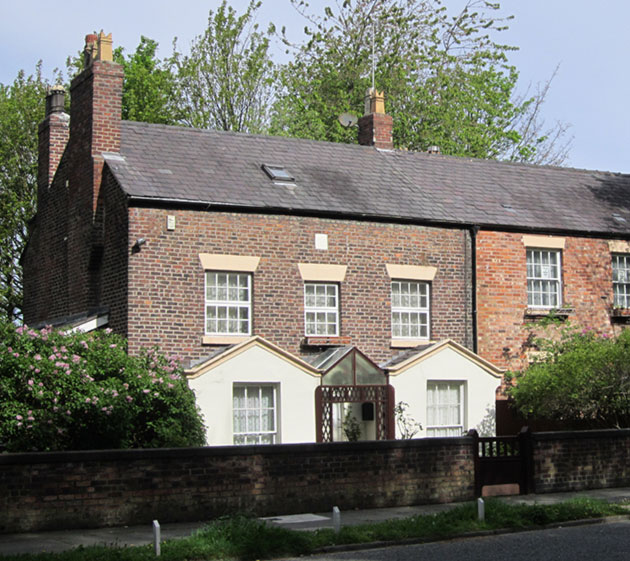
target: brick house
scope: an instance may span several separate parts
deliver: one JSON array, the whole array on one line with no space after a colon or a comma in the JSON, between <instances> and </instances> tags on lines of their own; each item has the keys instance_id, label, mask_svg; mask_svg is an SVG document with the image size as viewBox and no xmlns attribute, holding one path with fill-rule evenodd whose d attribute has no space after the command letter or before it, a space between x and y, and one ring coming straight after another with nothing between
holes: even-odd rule
<instances>
[{"instance_id":1,"label":"brick house","mask_svg":"<svg viewBox=\"0 0 630 561\"><path fill-rule=\"evenodd\" d=\"M597 329L612 331L613 267L618 294L625 294L625 253L630 235L625 176L466 159L392 150L392 118L386 115L381 95L371 91L358 126L361 146L220 132L121 121L122 69L111 61L111 36L86 37L86 69L72 81L70 118L63 113L63 92L52 91L40 132L38 210L24 255L24 317L27 324L80 322L109 326L128 338L130 353L154 344L189 361L191 380L210 426L224 426L220 436L208 432L209 443L326 440L344 437L338 429L348 414L360 419L362 437L393 437L393 403L404 400L426 435L447 435L486 425L490 433L500 370L524 343L522 321L570 303L578 322L597 317ZM272 431L236 431L237 424L253 416ZM217 404L209 398L222 387L222 421L213 422ZM299 411L308 419L304 429L288 437Z\"/></svg>"}]
</instances>

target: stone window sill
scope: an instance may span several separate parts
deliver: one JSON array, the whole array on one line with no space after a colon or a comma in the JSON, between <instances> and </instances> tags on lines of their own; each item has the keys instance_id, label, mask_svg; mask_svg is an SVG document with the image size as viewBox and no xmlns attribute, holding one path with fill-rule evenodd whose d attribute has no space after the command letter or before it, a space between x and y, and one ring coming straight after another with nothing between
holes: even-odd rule
<instances>
[{"instance_id":1,"label":"stone window sill","mask_svg":"<svg viewBox=\"0 0 630 561\"><path fill-rule=\"evenodd\" d=\"M428 339L391 339L390 344L390 348L412 348L416 347L420 345L426 345L432 342Z\"/></svg>"},{"instance_id":2,"label":"stone window sill","mask_svg":"<svg viewBox=\"0 0 630 561\"><path fill-rule=\"evenodd\" d=\"M211 335L204 335L202 339L202 344L207 345L231 345L240 343L248 340L251 336L225 335L227 336Z\"/></svg>"},{"instance_id":3,"label":"stone window sill","mask_svg":"<svg viewBox=\"0 0 630 561\"><path fill-rule=\"evenodd\" d=\"M343 346L351 344L351 339L349 336L323 337L308 336L303 339L302 344L303 347L310 347L333 346Z\"/></svg>"}]
</instances>

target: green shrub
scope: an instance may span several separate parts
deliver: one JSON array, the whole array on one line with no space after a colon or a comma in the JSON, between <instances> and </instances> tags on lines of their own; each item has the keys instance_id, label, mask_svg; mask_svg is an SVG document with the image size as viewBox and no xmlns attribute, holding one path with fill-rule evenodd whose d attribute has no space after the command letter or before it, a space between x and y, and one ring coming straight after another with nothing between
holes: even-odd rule
<instances>
[{"instance_id":1,"label":"green shrub","mask_svg":"<svg viewBox=\"0 0 630 561\"><path fill-rule=\"evenodd\" d=\"M522 372L508 373L506 378L515 382L508 392L514 401L516 408L525 416L561 421L577 428L617 428L630 426L630 330L624 329L617 338L600 335L591 330L577 331L570 327L562 331L559 338L539 339L535 343L543 353L541 359Z\"/></svg>"},{"instance_id":2,"label":"green shrub","mask_svg":"<svg viewBox=\"0 0 630 561\"><path fill-rule=\"evenodd\" d=\"M155 349L144 350L139 356L128 356L124 339L108 330L88 333L68 333L48 328L37 330L2 322L0 331L0 439L11 452L92 449L195 446L204 444L204 431L193 393L189 388L176 359L164 356Z\"/></svg>"}]
</instances>

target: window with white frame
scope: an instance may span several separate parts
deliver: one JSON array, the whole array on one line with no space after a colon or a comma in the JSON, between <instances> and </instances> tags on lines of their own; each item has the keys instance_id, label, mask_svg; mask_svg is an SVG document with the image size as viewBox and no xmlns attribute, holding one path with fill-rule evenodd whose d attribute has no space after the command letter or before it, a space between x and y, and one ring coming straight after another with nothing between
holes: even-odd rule
<instances>
[{"instance_id":1,"label":"window with white frame","mask_svg":"<svg viewBox=\"0 0 630 561\"><path fill-rule=\"evenodd\" d=\"M304 287L305 331L305 336L339 336L339 288L337 283L305 282Z\"/></svg>"},{"instance_id":2,"label":"window with white frame","mask_svg":"<svg viewBox=\"0 0 630 561\"><path fill-rule=\"evenodd\" d=\"M427 381L427 437L444 437L461 436L464 432L465 383L454 381Z\"/></svg>"},{"instance_id":3,"label":"window with white frame","mask_svg":"<svg viewBox=\"0 0 630 561\"><path fill-rule=\"evenodd\" d=\"M561 252L558 250L542 249L527 249L527 286L528 306L538 308L555 308L561 306Z\"/></svg>"},{"instance_id":4,"label":"window with white frame","mask_svg":"<svg viewBox=\"0 0 630 561\"><path fill-rule=\"evenodd\" d=\"M260 444L274 444L278 441L277 420L277 391L275 385L234 384L233 389L233 444L237 445Z\"/></svg>"},{"instance_id":5,"label":"window with white frame","mask_svg":"<svg viewBox=\"0 0 630 561\"><path fill-rule=\"evenodd\" d=\"M391 315L392 338L429 339L429 318L430 286L428 282L400 280L394 280L391 284Z\"/></svg>"},{"instance_id":6,"label":"window with white frame","mask_svg":"<svg viewBox=\"0 0 630 561\"><path fill-rule=\"evenodd\" d=\"M614 254L612 258L613 284L614 300L614 306L624 308L630 308L630 254Z\"/></svg>"},{"instance_id":7,"label":"window with white frame","mask_svg":"<svg viewBox=\"0 0 630 561\"><path fill-rule=\"evenodd\" d=\"M252 275L247 273L212 271L206 271L205 278L205 308L206 312L205 319L205 335L251 335L251 291Z\"/></svg>"}]
</instances>

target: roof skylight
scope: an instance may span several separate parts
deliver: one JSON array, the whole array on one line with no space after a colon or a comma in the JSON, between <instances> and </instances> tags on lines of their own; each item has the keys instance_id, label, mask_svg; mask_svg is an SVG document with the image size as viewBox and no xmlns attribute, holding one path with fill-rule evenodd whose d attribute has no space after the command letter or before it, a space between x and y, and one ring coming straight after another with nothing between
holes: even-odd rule
<instances>
[{"instance_id":1,"label":"roof skylight","mask_svg":"<svg viewBox=\"0 0 630 561\"><path fill-rule=\"evenodd\" d=\"M290 182L294 181L294 177L282 166L263 164L262 168L265 172L271 179L275 181L286 182Z\"/></svg>"}]
</instances>

